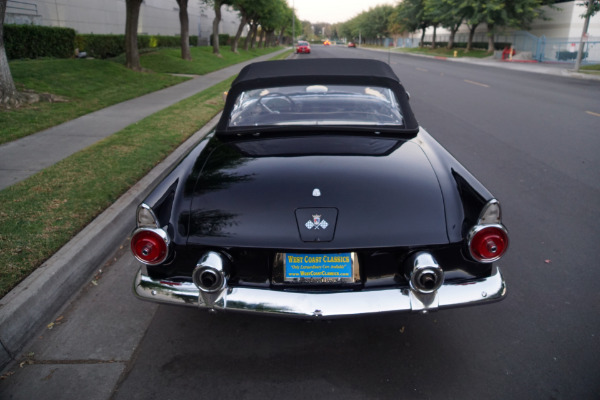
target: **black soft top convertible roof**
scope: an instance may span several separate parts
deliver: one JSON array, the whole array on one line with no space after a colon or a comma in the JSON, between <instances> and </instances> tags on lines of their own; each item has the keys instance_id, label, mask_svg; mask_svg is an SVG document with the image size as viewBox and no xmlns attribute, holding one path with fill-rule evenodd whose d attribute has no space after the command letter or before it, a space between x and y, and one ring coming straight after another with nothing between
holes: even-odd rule
<instances>
[{"instance_id":1,"label":"black soft top convertible roof","mask_svg":"<svg viewBox=\"0 0 600 400\"><path fill-rule=\"evenodd\" d=\"M352 83L360 84L367 83L374 78L384 78L399 82L398 78L387 63L376 60L370 59L317 58L313 59L286 60L259 62L244 67L233 83L231 87L256 80L277 80L284 84L288 84L289 79L300 79L304 80L308 77L315 80L337 78L343 84L349 84L349 78L353 78Z\"/></svg>"},{"instance_id":2,"label":"black soft top convertible roof","mask_svg":"<svg viewBox=\"0 0 600 400\"><path fill-rule=\"evenodd\" d=\"M410 133L416 133L418 129L418 124L408 103L408 97L399 79L388 64L381 61L370 59L336 58L312 58L308 59L282 60L258 62L245 66L234 81L228 94L223 114L217 126L217 133L235 132L239 129L228 127L228 120L236 100L240 93L249 90L282 86L325 84L352 85L369 85L385 87L392 89L396 95L401 107L405 125L395 129Z\"/></svg>"}]
</instances>

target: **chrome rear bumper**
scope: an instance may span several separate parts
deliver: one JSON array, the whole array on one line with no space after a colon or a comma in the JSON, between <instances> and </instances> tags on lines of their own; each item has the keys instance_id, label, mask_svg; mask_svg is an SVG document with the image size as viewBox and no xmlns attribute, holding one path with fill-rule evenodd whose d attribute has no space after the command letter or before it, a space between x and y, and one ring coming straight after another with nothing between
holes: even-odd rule
<instances>
[{"instance_id":1,"label":"chrome rear bumper","mask_svg":"<svg viewBox=\"0 0 600 400\"><path fill-rule=\"evenodd\" d=\"M445 282L436 292L429 294L419 294L410 289L388 289L325 293L310 293L251 288L229 287L221 293L209 295L203 293L192 283L183 283L164 280L154 280L143 273L142 269L137 273L134 284L134 292L141 299L156 302L180 305L186 305L215 310L227 310L247 312L255 312L294 317L337 317L399 311L412 311L425 312L443 308L482 304L502 300L506 295L506 286L500 270L496 267L494 274L489 277L461 283Z\"/></svg>"}]
</instances>

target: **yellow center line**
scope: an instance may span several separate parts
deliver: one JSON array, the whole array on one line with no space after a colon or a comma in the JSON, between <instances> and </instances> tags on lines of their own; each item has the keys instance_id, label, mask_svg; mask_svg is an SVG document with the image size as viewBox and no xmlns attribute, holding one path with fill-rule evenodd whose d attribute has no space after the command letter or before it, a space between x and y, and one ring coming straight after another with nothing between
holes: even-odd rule
<instances>
[{"instance_id":1,"label":"yellow center line","mask_svg":"<svg viewBox=\"0 0 600 400\"><path fill-rule=\"evenodd\" d=\"M485 84L473 81L467 80L463 80L467 83L468 83L484 87L489 88L490 86Z\"/></svg>"},{"instance_id":2,"label":"yellow center line","mask_svg":"<svg viewBox=\"0 0 600 400\"><path fill-rule=\"evenodd\" d=\"M598 113L597 113L590 111L586 111L586 113L597 117L600 117L600 114Z\"/></svg>"}]
</instances>

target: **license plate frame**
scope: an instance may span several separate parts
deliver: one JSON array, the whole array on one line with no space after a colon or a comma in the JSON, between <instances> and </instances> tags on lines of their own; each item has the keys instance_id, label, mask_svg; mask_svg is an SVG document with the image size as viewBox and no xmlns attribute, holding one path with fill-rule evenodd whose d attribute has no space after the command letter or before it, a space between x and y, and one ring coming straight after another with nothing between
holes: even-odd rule
<instances>
[{"instance_id":1,"label":"license plate frame","mask_svg":"<svg viewBox=\"0 0 600 400\"><path fill-rule=\"evenodd\" d=\"M352 252L346 252L342 253L281 253L283 282L288 283L307 284L335 284L354 283L359 281L359 271L356 253Z\"/></svg>"}]
</instances>

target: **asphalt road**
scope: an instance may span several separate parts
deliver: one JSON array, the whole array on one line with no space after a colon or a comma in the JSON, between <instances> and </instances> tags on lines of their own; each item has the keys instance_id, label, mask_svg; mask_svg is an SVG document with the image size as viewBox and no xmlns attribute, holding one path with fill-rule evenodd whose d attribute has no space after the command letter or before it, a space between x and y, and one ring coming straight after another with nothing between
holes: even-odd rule
<instances>
[{"instance_id":1,"label":"asphalt road","mask_svg":"<svg viewBox=\"0 0 600 400\"><path fill-rule=\"evenodd\" d=\"M137 266L127 252L122 249L89 286L28 349L37 362L8 378L10 390L0 384L0 398L31 398L146 399L204 398L233 399L377 398L456 399L597 399L600 392L600 368L596 365L600 349L600 291L600 264L594 250L600 241L598 201L600 197L600 83L474 66L461 63L344 48L314 46L312 54L298 57L367 57L388 60L411 94L411 103L419 122L500 199L512 242L507 256L500 261L508 286L508 299L491 305L442 311L428 315L398 314L322 322L280 319L234 314L213 315L193 309L139 302L128 292Z\"/></svg>"}]
</instances>

